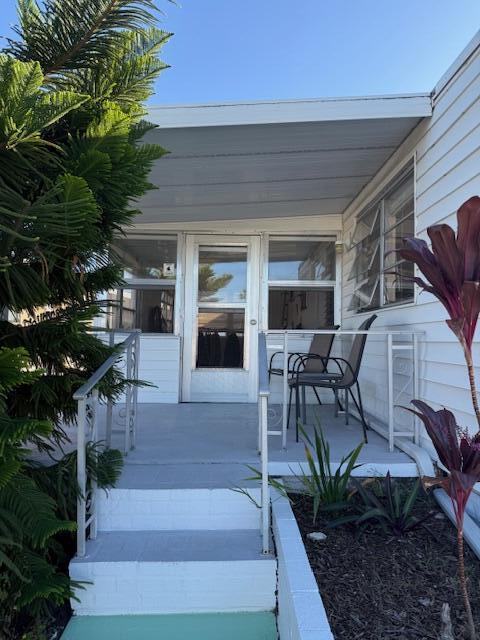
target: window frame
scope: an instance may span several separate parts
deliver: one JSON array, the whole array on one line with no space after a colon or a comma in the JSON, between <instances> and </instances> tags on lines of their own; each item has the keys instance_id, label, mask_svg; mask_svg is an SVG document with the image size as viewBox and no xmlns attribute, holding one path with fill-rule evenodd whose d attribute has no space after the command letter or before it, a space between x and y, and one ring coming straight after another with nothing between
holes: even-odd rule
<instances>
[{"instance_id":1,"label":"window frame","mask_svg":"<svg viewBox=\"0 0 480 640\"><path fill-rule=\"evenodd\" d=\"M386 302L385 287L385 273L404 261L398 259L390 267L385 267L385 239L387 234L395 229L408 219L412 217L413 225L413 236L415 236L416 228L416 198L415 163L413 159L408 162L404 168L393 176L380 191L378 195L365 204L355 217L355 226L352 233L353 237L358 220L372 208L379 207L380 211L379 250L379 269L378 274L379 302L378 306L356 309L348 309L355 315L392 308L406 306L414 304L416 300L416 290L414 282L412 295L409 299L397 302ZM407 178L412 180L412 191L413 207L410 213L403 217L386 230L385 223L385 202L389 195L397 189ZM355 250L362 240L350 245L348 249L349 253ZM351 270L347 276L347 280L353 280L357 283L356 279L350 277ZM353 297L358 288L357 286L351 296ZM352 266L357 255L355 254L352 261ZM415 276L415 266L413 274Z\"/></svg>"},{"instance_id":2,"label":"window frame","mask_svg":"<svg viewBox=\"0 0 480 640\"><path fill-rule=\"evenodd\" d=\"M163 239L176 240L176 253L175 274L175 278L144 278L134 277L130 279L124 279L124 284L120 285L111 291L136 290L172 290L174 294L173 327L173 331L168 333L152 332L144 332L145 335L154 336L178 336L179 332L180 312L179 305L183 275L182 270L183 243L182 234L175 232L170 233L154 232L149 233L132 230L133 231L118 239L128 240L129 238L149 240ZM115 330L121 332L122 328L116 328Z\"/></svg>"},{"instance_id":3,"label":"window frame","mask_svg":"<svg viewBox=\"0 0 480 640\"><path fill-rule=\"evenodd\" d=\"M269 308L270 290L320 290L325 289L333 291L333 301L334 319L333 324L339 324L339 320L341 300L341 256L338 250L339 246L339 238L337 233L328 233L324 234L318 232L313 234L302 234L275 233L265 234L265 279L266 283L265 326L268 331L270 327ZM270 254L270 242L281 241L303 242L308 241L315 242L331 242L334 246L334 258L335 278L331 280L271 280L269 276ZM306 333L310 330L304 329Z\"/></svg>"}]
</instances>

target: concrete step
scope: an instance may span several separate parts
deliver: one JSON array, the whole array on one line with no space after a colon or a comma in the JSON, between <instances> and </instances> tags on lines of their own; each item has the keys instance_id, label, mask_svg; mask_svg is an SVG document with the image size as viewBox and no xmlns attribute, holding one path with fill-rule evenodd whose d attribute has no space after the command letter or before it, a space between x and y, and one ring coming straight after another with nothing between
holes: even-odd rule
<instances>
[{"instance_id":1,"label":"concrete step","mask_svg":"<svg viewBox=\"0 0 480 640\"><path fill-rule=\"evenodd\" d=\"M245 464L239 463L200 462L194 463L182 463L176 462L172 463L150 464L132 463L131 459L127 457L120 477L117 483L117 488L134 489L164 489L168 488L177 489L223 488L246 487L258 487L258 482L249 480L253 473ZM251 462L252 466L258 467L261 459L257 455L255 462Z\"/></svg>"},{"instance_id":2,"label":"concrete step","mask_svg":"<svg viewBox=\"0 0 480 640\"><path fill-rule=\"evenodd\" d=\"M248 496L229 489L144 489L117 488L107 491L99 490L97 494L98 516L98 527L100 531L152 531L173 530L258 529L260 525L260 510ZM256 503L260 504L260 488L254 487L247 489Z\"/></svg>"},{"instance_id":3,"label":"concrete step","mask_svg":"<svg viewBox=\"0 0 480 640\"><path fill-rule=\"evenodd\" d=\"M261 539L259 531L249 530L178 531L132 531L100 532L96 540L88 541L86 557L73 559L70 564L71 579L89 583L77 591L80 602L72 601L72 607L76 615L110 615L221 612L246 611L271 611L276 606L276 560L261 553Z\"/></svg>"}]
</instances>

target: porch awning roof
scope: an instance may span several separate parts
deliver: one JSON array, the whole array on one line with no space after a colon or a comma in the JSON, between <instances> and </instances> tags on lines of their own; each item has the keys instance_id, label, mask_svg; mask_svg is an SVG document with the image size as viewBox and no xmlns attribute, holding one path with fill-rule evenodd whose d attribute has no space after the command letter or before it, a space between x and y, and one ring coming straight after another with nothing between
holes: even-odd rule
<instances>
[{"instance_id":1,"label":"porch awning roof","mask_svg":"<svg viewBox=\"0 0 480 640\"><path fill-rule=\"evenodd\" d=\"M148 118L160 127L148 135L148 141L157 142L171 152L155 164L150 180L159 188L147 194L139 204L143 214L137 221L141 224L194 222L317 215L341 214L366 183L370 180L421 119L431 115L431 102L429 94L398 96L242 103L231 104L151 107Z\"/></svg>"}]
</instances>

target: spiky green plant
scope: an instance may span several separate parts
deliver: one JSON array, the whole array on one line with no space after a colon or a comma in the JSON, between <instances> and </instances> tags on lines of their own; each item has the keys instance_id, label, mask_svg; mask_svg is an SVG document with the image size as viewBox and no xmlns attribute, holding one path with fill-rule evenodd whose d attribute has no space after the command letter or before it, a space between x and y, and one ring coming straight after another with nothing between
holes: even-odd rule
<instances>
[{"instance_id":1,"label":"spiky green plant","mask_svg":"<svg viewBox=\"0 0 480 640\"><path fill-rule=\"evenodd\" d=\"M362 482L352 477L352 495L356 498L343 505L347 513L330 521L327 526L336 527L346 524L354 524L360 532L369 525L380 527L386 534L401 537L419 527L426 527L425 522L433 516L434 510L430 511L422 517L418 517L413 513L419 496L421 482L418 478L409 490L404 491L399 484L392 479L389 471L383 481L378 478L371 478Z\"/></svg>"},{"instance_id":2,"label":"spiky green plant","mask_svg":"<svg viewBox=\"0 0 480 640\"><path fill-rule=\"evenodd\" d=\"M330 511L341 511L348 507L351 494L349 487L353 471L362 465L357 463L364 443L360 442L354 449L345 455L337 465L332 462L330 447L319 424L314 427L312 439L308 434L302 424L298 424L303 442L307 466L300 464L300 472L295 472L291 469L292 475L295 481L284 479L279 480L269 475L269 485L284 497L290 500L290 494L300 493L312 498L312 519L315 524L319 510ZM262 482L262 472L252 466L246 465L254 474L245 480ZM237 487L233 491L245 494L254 502L248 491Z\"/></svg>"},{"instance_id":3,"label":"spiky green plant","mask_svg":"<svg viewBox=\"0 0 480 640\"><path fill-rule=\"evenodd\" d=\"M307 468L301 467L301 473L295 475L301 486L303 493L311 497L313 501L313 522L316 521L319 509L324 508L331 509L332 506L343 504L349 499L349 484L353 471L360 466L357 461L363 447L363 441L343 457L335 470L331 460L330 446L319 426L314 428L313 439L308 435L303 426L299 425L300 432L304 443L305 454L307 462Z\"/></svg>"}]
</instances>

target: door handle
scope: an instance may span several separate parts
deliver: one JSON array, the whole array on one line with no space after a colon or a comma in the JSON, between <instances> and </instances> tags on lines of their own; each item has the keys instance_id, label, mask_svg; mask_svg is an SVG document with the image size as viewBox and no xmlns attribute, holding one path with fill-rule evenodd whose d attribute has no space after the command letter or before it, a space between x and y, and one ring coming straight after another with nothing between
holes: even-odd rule
<instances>
[{"instance_id":1,"label":"door handle","mask_svg":"<svg viewBox=\"0 0 480 640\"><path fill-rule=\"evenodd\" d=\"M254 326L255 325L257 324L257 320L255 319L251 319L250 321L250 325Z\"/></svg>"}]
</instances>

